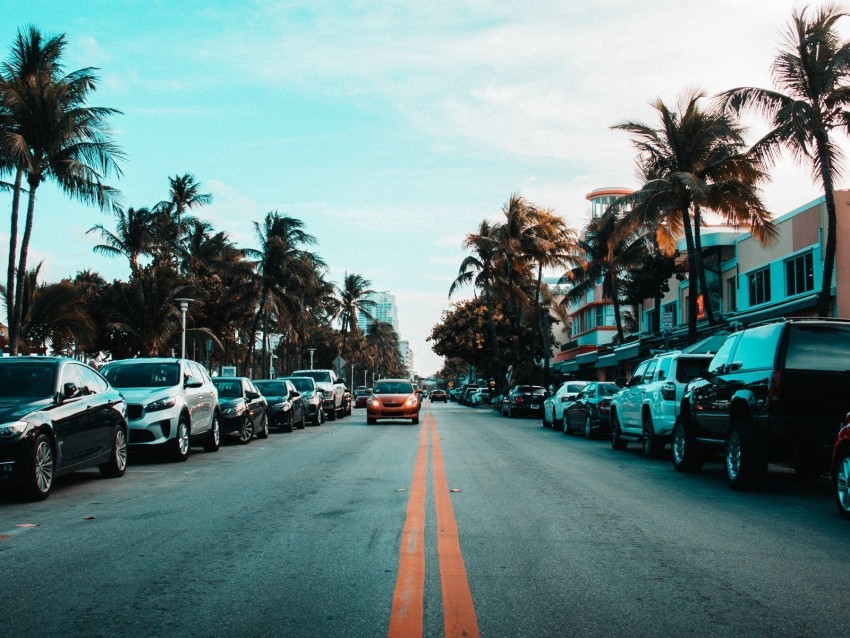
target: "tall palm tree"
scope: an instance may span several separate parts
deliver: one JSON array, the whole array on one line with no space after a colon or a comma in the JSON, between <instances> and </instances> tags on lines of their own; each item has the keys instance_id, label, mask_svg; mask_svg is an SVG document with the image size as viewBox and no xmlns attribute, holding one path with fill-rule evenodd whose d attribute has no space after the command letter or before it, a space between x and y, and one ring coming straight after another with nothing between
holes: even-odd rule
<instances>
[{"instance_id":1,"label":"tall palm tree","mask_svg":"<svg viewBox=\"0 0 850 638\"><path fill-rule=\"evenodd\" d=\"M116 228L115 232L110 231L101 224L97 224L87 231L87 233L98 232L105 243L92 247L95 252L109 256L123 256L128 259L132 275L137 273L139 268L138 258L142 255L149 252L152 238L151 226L152 222L152 212L146 208L135 209L131 207L127 211L119 210L116 215Z\"/></svg>"},{"instance_id":2,"label":"tall palm tree","mask_svg":"<svg viewBox=\"0 0 850 638\"><path fill-rule=\"evenodd\" d=\"M252 367L255 348L255 341L260 319L274 312L281 303L297 304L293 288L313 275L313 268L316 264L316 258L302 247L316 244L316 238L303 230L303 221L273 211L267 213L262 224L254 222L255 232L260 245L260 249L245 249L246 256L258 260L257 276L260 295L251 328L246 366L249 371Z\"/></svg>"},{"instance_id":3,"label":"tall palm tree","mask_svg":"<svg viewBox=\"0 0 850 638\"><path fill-rule=\"evenodd\" d=\"M188 173L183 175L177 175L169 178L170 191L169 198L164 204L172 210L179 227L183 215L186 211L195 209L205 205L209 205L212 201L212 195L208 193L202 193L200 184L194 176Z\"/></svg>"},{"instance_id":4,"label":"tall palm tree","mask_svg":"<svg viewBox=\"0 0 850 638\"><path fill-rule=\"evenodd\" d=\"M102 208L113 207L116 202L116 191L102 182L107 175L121 175L117 162L123 155L110 137L106 125L107 118L119 111L102 107L89 107L85 105L90 93L96 89L97 79L92 69L85 68L59 78L47 73L37 75L23 86L4 78L0 86L4 103L10 113L11 129L4 134L4 146L17 158L24 170L28 188L28 206L16 276L13 319L10 326L10 351L16 353L22 313L21 286L25 275L38 187L46 180L52 180L67 194L84 203L95 204Z\"/></svg>"},{"instance_id":5,"label":"tall palm tree","mask_svg":"<svg viewBox=\"0 0 850 638\"><path fill-rule=\"evenodd\" d=\"M358 316L361 312L368 320L374 321L373 311L376 303L367 297L375 292L370 289L371 282L358 274L352 273L345 273L342 286L336 289L338 300L339 313L341 320L342 337L341 357L345 359L348 332L356 333L358 329Z\"/></svg>"},{"instance_id":6,"label":"tall palm tree","mask_svg":"<svg viewBox=\"0 0 850 638\"><path fill-rule=\"evenodd\" d=\"M796 161L810 163L813 177L822 183L827 213L827 228L822 283L818 299L818 315L827 317L830 313L831 291L836 249L836 216L834 185L841 172L843 154L830 135L835 128L846 131L850 126L850 86L850 41L842 40L837 33L836 24L841 18L850 15L831 3L818 8L810 18L808 6L795 11L781 49L772 65L772 77L777 90L743 87L729 90L719 95L722 105L735 112L752 109L764 115L770 122L771 130L753 146L752 153L766 161L774 161L783 148L789 150Z\"/></svg>"},{"instance_id":7,"label":"tall palm tree","mask_svg":"<svg viewBox=\"0 0 850 638\"><path fill-rule=\"evenodd\" d=\"M12 47L9 60L0 66L0 137L0 173L10 172L14 174L13 194L10 223L10 236L6 286L8 325L12 326L14 318L14 309L19 210L26 164L25 158L16 138L16 111L6 94L11 90L11 95L27 93L29 85L52 80L60 76L62 69L61 58L65 45L64 35L46 38L32 25L26 32L19 30Z\"/></svg>"},{"instance_id":8,"label":"tall palm tree","mask_svg":"<svg viewBox=\"0 0 850 638\"><path fill-rule=\"evenodd\" d=\"M522 284L530 281L530 261L529 256L537 242L534 233L534 214L535 208L519 195L513 194L503 206L504 221L497 225L495 233L506 277L514 331L518 339L521 318L521 307L528 307L531 301L527 289Z\"/></svg>"},{"instance_id":9,"label":"tall palm tree","mask_svg":"<svg viewBox=\"0 0 850 638\"><path fill-rule=\"evenodd\" d=\"M730 221L746 224L760 241L767 242L777 233L762 202L757 187L764 175L757 158L743 152L745 147L742 128L729 117L716 109L704 109L701 104L706 94L699 90L691 90L684 95L676 113L659 99L654 104L660 123L657 129L643 123L627 122L612 127L632 133L632 144L638 152L638 168L644 183L640 190L618 198L613 207L620 211L631 209L628 218L639 227L655 228L658 246L667 254L675 252L677 238L684 235L688 254L690 293L688 299L689 340L695 341L697 336L697 298L702 278L704 292L704 275L700 277L700 227L702 223L701 208L711 209ZM633 224L628 232L636 231Z\"/></svg>"},{"instance_id":10,"label":"tall palm tree","mask_svg":"<svg viewBox=\"0 0 850 638\"><path fill-rule=\"evenodd\" d=\"M559 283L571 285L561 302L565 307L584 298L595 289L598 281L602 280L602 296L613 304L618 341L622 342L624 338L623 326L620 308L620 281L624 272L639 266L641 257L645 254L645 239L639 234L621 232L622 219L615 209L609 208L605 213L595 218L588 224L582 237L576 240L576 246L582 254L573 256L576 265L564 275Z\"/></svg>"}]
</instances>

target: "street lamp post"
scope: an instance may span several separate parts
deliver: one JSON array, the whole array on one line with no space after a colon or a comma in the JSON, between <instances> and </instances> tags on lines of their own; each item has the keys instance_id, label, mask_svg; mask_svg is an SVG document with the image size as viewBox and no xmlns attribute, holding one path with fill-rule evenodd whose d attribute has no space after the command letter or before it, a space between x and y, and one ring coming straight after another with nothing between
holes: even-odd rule
<instances>
[{"instance_id":1,"label":"street lamp post","mask_svg":"<svg viewBox=\"0 0 850 638\"><path fill-rule=\"evenodd\" d=\"M352 390L353 392L354 384L353 386L354 382L355 365L353 362L351 365L351 371L350 380L349 382Z\"/></svg>"},{"instance_id":2,"label":"street lamp post","mask_svg":"<svg viewBox=\"0 0 850 638\"><path fill-rule=\"evenodd\" d=\"M182 316L182 329L181 352L181 358L185 358L186 354L186 316L189 304L195 300L187 298L176 298L174 301L178 303Z\"/></svg>"},{"instance_id":3,"label":"street lamp post","mask_svg":"<svg viewBox=\"0 0 850 638\"><path fill-rule=\"evenodd\" d=\"M368 385L367 376L368 370L364 369L364 387L367 387Z\"/></svg>"},{"instance_id":4,"label":"street lamp post","mask_svg":"<svg viewBox=\"0 0 850 638\"><path fill-rule=\"evenodd\" d=\"M309 348L310 358L310 369L312 370L314 366L314 354L316 350L316 348Z\"/></svg>"}]
</instances>

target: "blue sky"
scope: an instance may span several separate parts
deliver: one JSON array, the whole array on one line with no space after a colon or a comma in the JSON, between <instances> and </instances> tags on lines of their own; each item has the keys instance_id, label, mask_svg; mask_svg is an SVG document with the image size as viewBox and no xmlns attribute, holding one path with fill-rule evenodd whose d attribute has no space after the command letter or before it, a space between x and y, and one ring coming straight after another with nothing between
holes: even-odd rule
<instances>
[{"instance_id":1,"label":"blue sky","mask_svg":"<svg viewBox=\"0 0 850 638\"><path fill-rule=\"evenodd\" d=\"M319 242L317 251L329 265L329 279L340 282L345 271L363 274L377 290L388 290L398 296L401 336L412 343L417 373L430 374L441 365L424 340L451 302L446 295L464 255L460 241L485 217L495 218L513 191L560 213L576 229L588 218L587 193L600 186L635 186L633 153L626 135L609 127L629 119L655 124L649 103L659 97L671 105L686 88L698 86L711 93L741 85L770 86L769 67L796 2L785 1L695 0L490 2L483 0L421 2L218 2L127 0L45 0L27 3L0 0L0 49L7 51L19 28L34 24L47 34L67 34L67 69L98 66L102 83L91 103L123 111L113 122L115 137L127 154L123 177L117 184L127 206L150 206L166 197L168 176L192 172L215 201L200 214L244 247L255 247L252 224L272 209L300 218ZM106 214L68 202L47 185L39 193L30 263L44 260L45 279L52 281L90 267L109 279L128 276L126 264L91 253L97 238L84 232L96 223L112 224ZM819 196L807 169L782 163L764 193L768 206L779 215ZM0 195L0 219L8 219L11 198ZM8 246L8 222L0 222L0 242ZM762 126L753 119L753 140Z\"/></svg>"}]
</instances>

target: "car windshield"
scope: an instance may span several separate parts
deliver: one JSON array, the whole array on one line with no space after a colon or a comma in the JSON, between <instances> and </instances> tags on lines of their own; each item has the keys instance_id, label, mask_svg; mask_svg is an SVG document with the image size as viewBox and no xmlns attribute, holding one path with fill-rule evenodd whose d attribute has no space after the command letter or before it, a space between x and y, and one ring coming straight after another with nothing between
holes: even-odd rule
<instances>
[{"instance_id":1,"label":"car windshield","mask_svg":"<svg viewBox=\"0 0 850 638\"><path fill-rule=\"evenodd\" d=\"M136 388L169 387L177 385L179 381L179 364L175 362L161 363L131 363L111 365L105 367L102 372L109 382L116 388Z\"/></svg>"},{"instance_id":2,"label":"car windshield","mask_svg":"<svg viewBox=\"0 0 850 638\"><path fill-rule=\"evenodd\" d=\"M218 391L219 397L231 398L242 397L242 392L241 381L234 379L213 379L213 383Z\"/></svg>"},{"instance_id":3,"label":"car windshield","mask_svg":"<svg viewBox=\"0 0 850 638\"><path fill-rule=\"evenodd\" d=\"M255 381L254 384L264 396L283 396L287 394L286 384L279 381Z\"/></svg>"},{"instance_id":4,"label":"car windshield","mask_svg":"<svg viewBox=\"0 0 850 638\"><path fill-rule=\"evenodd\" d=\"M377 382L374 387L373 394L408 394L413 393L412 383L400 381L398 382Z\"/></svg>"},{"instance_id":5,"label":"car windshield","mask_svg":"<svg viewBox=\"0 0 850 638\"><path fill-rule=\"evenodd\" d=\"M27 362L23 363L3 362L0 365L0 397L14 397L45 398L51 396L54 392L55 365L51 363L33 363Z\"/></svg>"},{"instance_id":6,"label":"car windshield","mask_svg":"<svg viewBox=\"0 0 850 638\"><path fill-rule=\"evenodd\" d=\"M308 371L299 371L296 376L307 377L312 377L315 381L329 383L333 380L331 380L330 372L326 371L314 370Z\"/></svg>"},{"instance_id":7,"label":"car windshield","mask_svg":"<svg viewBox=\"0 0 850 638\"><path fill-rule=\"evenodd\" d=\"M315 389L314 381L310 378L300 377L290 377L289 379L293 384L299 392L309 392Z\"/></svg>"},{"instance_id":8,"label":"car windshield","mask_svg":"<svg viewBox=\"0 0 850 638\"><path fill-rule=\"evenodd\" d=\"M598 386L599 396L612 396L621 389L620 387L613 383L600 383Z\"/></svg>"}]
</instances>

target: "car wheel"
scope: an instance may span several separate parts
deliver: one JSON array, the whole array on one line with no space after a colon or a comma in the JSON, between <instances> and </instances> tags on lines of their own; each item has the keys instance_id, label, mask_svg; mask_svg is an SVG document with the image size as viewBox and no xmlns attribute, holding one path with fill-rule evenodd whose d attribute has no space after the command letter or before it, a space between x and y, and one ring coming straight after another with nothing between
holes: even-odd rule
<instances>
[{"instance_id":1,"label":"car wheel","mask_svg":"<svg viewBox=\"0 0 850 638\"><path fill-rule=\"evenodd\" d=\"M700 472L704 463L704 453L699 444L695 441L686 424L686 420L681 414L676 420L674 426L672 442L672 457L674 469L680 472L689 473Z\"/></svg>"},{"instance_id":2,"label":"car wheel","mask_svg":"<svg viewBox=\"0 0 850 638\"><path fill-rule=\"evenodd\" d=\"M267 417L264 413L261 419L261 425L257 433L257 438L264 439L268 438L269 434L269 429Z\"/></svg>"},{"instance_id":3,"label":"car wheel","mask_svg":"<svg viewBox=\"0 0 850 638\"><path fill-rule=\"evenodd\" d=\"M418 416L411 419L413 425L419 424L419 418Z\"/></svg>"},{"instance_id":4,"label":"car wheel","mask_svg":"<svg viewBox=\"0 0 850 638\"><path fill-rule=\"evenodd\" d=\"M323 422L323 411L320 406L315 415L311 419L312 424L318 426Z\"/></svg>"},{"instance_id":5,"label":"car wheel","mask_svg":"<svg viewBox=\"0 0 850 638\"><path fill-rule=\"evenodd\" d=\"M332 422L336 420L337 416L336 414L336 410L332 409L326 416L327 420Z\"/></svg>"},{"instance_id":6,"label":"car wheel","mask_svg":"<svg viewBox=\"0 0 850 638\"><path fill-rule=\"evenodd\" d=\"M834 483L837 509L843 518L850 520L850 448L846 447L839 452L837 461L834 479Z\"/></svg>"},{"instance_id":7,"label":"car wheel","mask_svg":"<svg viewBox=\"0 0 850 638\"><path fill-rule=\"evenodd\" d=\"M564 434L570 434L569 421L567 412L565 411L563 415L562 422L562 429Z\"/></svg>"},{"instance_id":8,"label":"car wheel","mask_svg":"<svg viewBox=\"0 0 850 638\"><path fill-rule=\"evenodd\" d=\"M55 457L53 447L47 435L39 434L35 440L27 468L23 486L27 496L31 500L45 500L49 495L53 486L55 470Z\"/></svg>"},{"instance_id":9,"label":"car wheel","mask_svg":"<svg viewBox=\"0 0 850 638\"><path fill-rule=\"evenodd\" d=\"M213 423L212 421L210 432L203 446L205 451L210 453L218 451L220 448L221 439L220 426L220 418L217 412L213 416Z\"/></svg>"},{"instance_id":10,"label":"car wheel","mask_svg":"<svg viewBox=\"0 0 850 638\"><path fill-rule=\"evenodd\" d=\"M611 421L611 445L614 450L627 450L628 442L622 438L619 418L616 412L613 412L610 417Z\"/></svg>"},{"instance_id":11,"label":"car wheel","mask_svg":"<svg viewBox=\"0 0 850 638\"><path fill-rule=\"evenodd\" d=\"M586 415L585 421L584 434L585 438L589 440L593 438L593 434L592 429L591 420L589 415Z\"/></svg>"},{"instance_id":12,"label":"car wheel","mask_svg":"<svg viewBox=\"0 0 850 638\"><path fill-rule=\"evenodd\" d=\"M764 477L767 471L767 458L756 436L746 430L745 426L739 423L732 425L726 447L726 467L728 484L732 489L740 491L757 487Z\"/></svg>"},{"instance_id":13,"label":"car wheel","mask_svg":"<svg viewBox=\"0 0 850 638\"><path fill-rule=\"evenodd\" d=\"M661 453L663 448L663 444L654 433L654 427L651 415L647 415L643 427L643 452L645 457L650 458L657 458Z\"/></svg>"},{"instance_id":14,"label":"car wheel","mask_svg":"<svg viewBox=\"0 0 850 638\"><path fill-rule=\"evenodd\" d=\"M367 417L367 424L369 425L373 425L377 423L377 421L375 418Z\"/></svg>"},{"instance_id":15,"label":"car wheel","mask_svg":"<svg viewBox=\"0 0 850 638\"><path fill-rule=\"evenodd\" d=\"M253 427L250 419L246 416L243 420L238 435L237 439L239 443L243 445L248 444L252 440L253 436Z\"/></svg>"},{"instance_id":16,"label":"car wheel","mask_svg":"<svg viewBox=\"0 0 850 638\"><path fill-rule=\"evenodd\" d=\"M190 428L188 420L185 416L181 416L178 422L174 440L171 443L171 455L174 460L182 463L188 459L190 446Z\"/></svg>"},{"instance_id":17,"label":"car wheel","mask_svg":"<svg viewBox=\"0 0 850 638\"><path fill-rule=\"evenodd\" d=\"M102 476L106 478L117 478L123 476L126 470L127 464L127 435L124 427L117 427L113 437L113 444L109 459L106 463L99 465L99 470Z\"/></svg>"}]
</instances>

